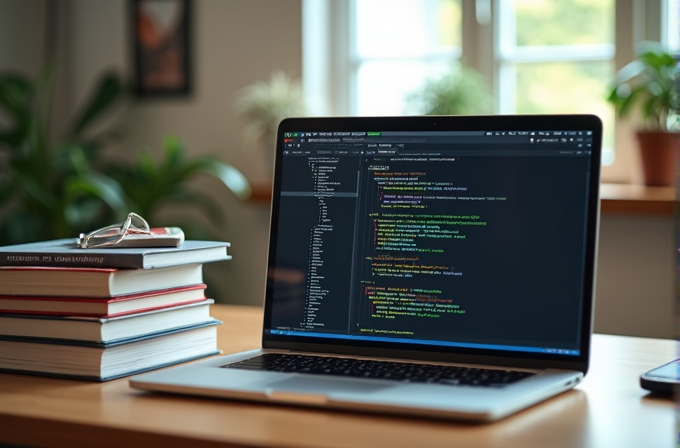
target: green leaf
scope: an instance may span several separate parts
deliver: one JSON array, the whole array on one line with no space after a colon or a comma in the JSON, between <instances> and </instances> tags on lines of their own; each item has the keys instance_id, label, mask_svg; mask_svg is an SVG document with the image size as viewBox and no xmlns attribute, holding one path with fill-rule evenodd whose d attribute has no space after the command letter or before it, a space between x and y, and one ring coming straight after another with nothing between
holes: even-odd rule
<instances>
[{"instance_id":1,"label":"green leaf","mask_svg":"<svg viewBox=\"0 0 680 448\"><path fill-rule=\"evenodd\" d=\"M111 73L107 73L100 79L98 84L83 110L77 119L71 133L72 136L77 137L81 135L86 129L104 113L110 109L120 98L123 92L123 85L118 75Z\"/></svg>"},{"instance_id":2,"label":"green leaf","mask_svg":"<svg viewBox=\"0 0 680 448\"><path fill-rule=\"evenodd\" d=\"M632 80L644 73L646 66L642 61L638 60L634 60L619 70L616 76L615 83L617 87L624 83L630 82Z\"/></svg>"},{"instance_id":3,"label":"green leaf","mask_svg":"<svg viewBox=\"0 0 680 448\"><path fill-rule=\"evenodd\" d=\"M40 214L27 212L27 211L18 210L11 213L0 222L0 245L9 244L16 244L36 241L40 239L40 235L47 235L50 231L49 224Z\"/></svg>"},{"instance_id":4,"label":"green leaf","mask_svg":"<svg viewBox=\"0 0 680 448\"><path fill-rule=\"evenodd\" d=\"M99 174L93 173L87 173L87 174L70 177L64 181L64 190L65 202L72 205L78 198L89 194L103 201L117 216L122 216L128 212L128 205L125 199L125 195L121 187L115 180ZM73 222L70 224L78 224Z\"/></svg>"},{"instance_id":5,"label":"green leaf","mask_svg":"<svg viewBox=\"0 0 680 448\"><path fill-rule=\"evenodd\" d=\"M627 97L621 99L621 102L617 106L619 112L619 116L622 118L626 118L631 111L633 106L639 99L645 95L646 91L646 87L643 85L638 85L633 88L630 93Z\"/></svg>"},{"instance_id":6,"label":"green leaf","mask_svg":"<svg viewBox=\"0 0 680 448\"><path fill-rule=\"evenodd\" d=\"M148 153L144 153L139 156L138 161L138 167L142 173L144 173L148 178L152 179L158 177L158 167L152 155Z\"/></svg>"},{"instance_id":7,"label":"green leaf","mask_svg":"<svg viewBox=\"0 0 680 448\"><path fill-rule=\"evenodd\" d=\"M24 141L26 131L20 128L15 128L10 131L0 132L0 143L4 143L11 147L15 147L20 145Z\"/></svg>"},{"instance_id":8,"label":"green leaf","mask_svg":"<svg viewBox=\"0 0 680 448\"><path fill-rule=\"evenodd\" d=\"M17 121L24 122L30 120L31 108L30 106L33 94L33 87L29 78L20 74L8 73L4 73L0 75L0 106L6 113Z\"/></svg>"},{"instance_id":9,"label":"green leaf","mask_svg":"<svg viewBox=\"0 0 680 448\"><path fill-rule=\"evenodd\" d=\"M0 129L0 143L4 143L11 147L15 147L22 144L26 139L33 122L32 115L32 101L34 90L28 78L22 75L11 73L0 74L0 111L4 112L7 123L5 124L4 129Z\"/></svg>"},{"instance_id":10,"label":"green leaf","mask_svg":"<svg viewBox=\"0 0 680 448\"><path fill-rule=\"evenodd\" d=\"M161 171L167 174L181 168L183 157L184 159L185 148L182 142L177 137L166 137L164 144L164 159Z\"/></svg>"},{"instance_id":11,"label":"green leaf","mask_svg":"<svg viewBox=\"0 0 680 448\"><path fill-rule=\"evenodd\" d=\"M226 186L240 199L247 199L251 196L252 192L250 184L244 175L237 169L231 165L222 162L213 158L200 159L204 170L212 174L222 181L222 183Z\"/></svg>"},{"instance_id":12,"label":"green leaf","mask_svg":"<svg viewBox=\"0 0 680 448\"><path fill-rule=\"evenodd\" d=\"M658 42L644 42L639 48L636 59L622 68L617 74L615 83L607 99L614 105L619 117L627 117L635 108L639 108L641 118L643 119L642 128L667 131L669 124L666 119L680 112L680 101L678 91L680 87L680 80L679 71L674 57L670 55L664 46Z\"/></svg>"},{"instance_id":13,"label":"green leaf","mask_svg":"<svg viewBox=\"0 0 680 448\"><path fill-rule=\"evenodd\" d=\"M70 146L67 151L67 155L74 169L77 173L84 174L90 171L89 163L85 153L80 147L76 146Z\"/></svg>"},{"instance_id":14,"label":"green leaf","mask_svg":"<svg viewBox=\"0 0 680 448\"><path fill-rule=\"evenodd\" d=\"M113 213L95 196L79 198L79 200L64 205L63 212L63 220L66 224L63 236L74 236L78 233L82 232L86 233L113 223L124 220Z\"/></svg>"},{"instance_id":15,"label":"green leaf","mask_svg":"<svg viewBox=\"0 0 680 448\"><path fill-rule=\"evenodd\" d=\"M58 192L47 189L42 186L35 177L29 173L19 172L15 171L11 181L18 192L23 195L25 201L29 201L27 205L32 206L38 205L48 210L53 210L59 207L60 202L57 196Z\"/></svg>"},{"instance_id":16,"label":"green leaf","mask_svg":"<svg viewBox=\"0 0 680 448\"><path fill-rule=\"evenodd\" d=\"M6 181L2 181L2 177L0 177L0 205L1 205L10 200L14 197L14 192L12 186Z\"/></svg>"}]
</instances>

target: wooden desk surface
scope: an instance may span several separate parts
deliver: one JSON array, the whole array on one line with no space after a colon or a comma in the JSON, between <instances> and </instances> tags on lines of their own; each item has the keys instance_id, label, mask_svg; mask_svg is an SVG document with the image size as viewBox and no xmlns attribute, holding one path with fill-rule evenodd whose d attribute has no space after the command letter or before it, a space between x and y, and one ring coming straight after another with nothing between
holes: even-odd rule
<instances>
[{"instance_id":1,"label":"wooden desk surface","mask_svg":"<svg viewBox=\"0 0 680 448\"><path fill-rule=\"evenodd\" d=\"M675 422L672 400L650 396L637 385L640 373L673 359L677 354L675 341L604 335L595 335L591 369L583 383L575 389L494 424L480 425L349 413L147 393L129 388L126 378L106 383L94 383L0 373L0 445L4 443L45 447L215 447L438 447L574 447L659 448L675 446ZM212 314L225 322L219 328L219 347L226 353L259 347L261 312L258 307L214 306Z\"/></svg>"}]
</instances>

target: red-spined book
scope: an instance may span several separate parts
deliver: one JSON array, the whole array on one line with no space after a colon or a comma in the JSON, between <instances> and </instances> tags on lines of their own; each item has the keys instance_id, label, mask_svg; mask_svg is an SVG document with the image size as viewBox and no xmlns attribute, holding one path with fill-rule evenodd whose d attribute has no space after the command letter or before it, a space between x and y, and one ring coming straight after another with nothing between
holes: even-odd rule
<instances>
[{"instance_id":1,"label":"red-spined book","mask_svg":"<svg viewBox=\"0 0 680 448\"><path fill-rule=\"evenodd\" d=\"M0 314L33 314L63 316L83 316L107 318L148 311L198 302L205 300L205 283L191 286L159 290L143 293L104 298L43 297L37 296L0 296Z\"/></svg>"},{"instance_id":2,"label":"red-spined book","mask_svg":"<svg viewBox=\"0 0 680 448\"><path fill-rule=\"evenodd\" d=\"M202 264L185 264L166 268L146 269L86 268L71 267L67 268L53 267L0 267L0 295L44 296L49 297L59 296L75 298L80 297L94 297L107 298L199 284L203 284Z\"/></svg>"}]
</instances>

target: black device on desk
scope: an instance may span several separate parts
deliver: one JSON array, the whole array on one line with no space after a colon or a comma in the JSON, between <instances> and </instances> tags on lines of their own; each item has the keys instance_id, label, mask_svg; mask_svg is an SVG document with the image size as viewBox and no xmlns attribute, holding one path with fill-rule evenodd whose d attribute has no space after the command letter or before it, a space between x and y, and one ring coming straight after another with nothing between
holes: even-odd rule
<instances>
[{"instance_id":1,"label":"black device on desk","mask_svg":"<svg viewBox=\"0 0 680 448\"><path fill-rule=\"evenodd\" d=\"M668 393L678 390L680 383L680 359L676 359L676 360L651 370L641 375L640 380L641 387L647 390L655 392Z\"/></svg>"}]
</instances>

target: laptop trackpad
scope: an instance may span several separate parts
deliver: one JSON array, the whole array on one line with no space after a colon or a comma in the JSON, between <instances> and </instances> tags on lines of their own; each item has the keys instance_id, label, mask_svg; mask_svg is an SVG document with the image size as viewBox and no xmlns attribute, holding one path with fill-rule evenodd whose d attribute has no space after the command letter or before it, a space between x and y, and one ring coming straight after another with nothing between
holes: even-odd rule
<instances>
[{"instance_id":1,"label":"laptop trackpad","mask_svg":"<svg viewBox=\"0 0 680 448\"><path fill-rule=\"evenodd\" d=\"M274 393L278 391L307 393L314 394L328 395L336 393L361 393L361 394L379 391L394 386L390 384L374 384L370 381L350 380L340 378L320 377L316 377L309 375L305 375L304 377L296 376L283 380L273 382L265 385L266 388L272 390Z\"/></svg>"}]
</instances>

